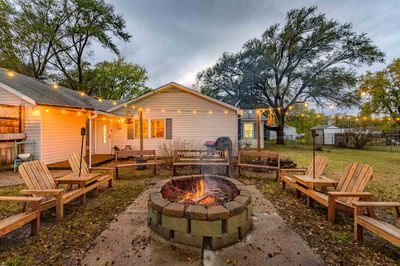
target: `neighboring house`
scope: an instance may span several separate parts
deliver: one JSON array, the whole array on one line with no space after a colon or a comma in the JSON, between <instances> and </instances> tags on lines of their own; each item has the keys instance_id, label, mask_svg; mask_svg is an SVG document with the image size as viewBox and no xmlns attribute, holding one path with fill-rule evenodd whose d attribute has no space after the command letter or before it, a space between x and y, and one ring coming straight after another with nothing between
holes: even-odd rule
<instances>
[{"instance_id":1,"label":"neighboring house","mask_svg":"<svg viewBox=\"0 0 400 266\"><path fill-rule=\"evenodd\" d=\"M191 148L204 149L204 143L209 140L215 141L219 137L224 136L229 137L232 141L234 154L237 154L238 144L238 118L241 110L233 106L204 95L198 92L173 82L172 82L151 91L135 99L113 107L107 111L130 117L129 123L113 123L112 128L111 145L107 147L109 153L112 146L117 146L121 149L130 144L133 149L139 149L140 142L139 135L139 122L137 112L139 108L143 108L144 126L144 148L160 150L161 147L171 145L178 146L182 145L187 147L187 143Z\"/></svg>"},{"instance_id":2,"label":"neighboring house","mask_svg":"<svg viewBox=\"0 0 400 266\"><path fill-rule=\"evenodd\" d=\"M317 137L316 138L316 144L319 145L334 145L335 141L335 134L338 133L342 133L346 130L345 129L339 128L333 125L319 125L312 128L310 129L312 130L316 130Z\"/></svg>"},{"instance_id":3,"label":"neighboring house","mask_svg":"<svg viewBox=\"0 0 400 266\"><path fill-rule=\"evenodd\" d=\"M257 148L257 118L256 109L250 110L243 110L240 122L240 130L241 130L239 135L242 148ZM264 114L261 116L260 131L261 141L260 145L262 149L264 146L264 125L267 119Z\"/></svg>"},{"instance_id":4,"label":"neighboring house","mask_svg":"<svg viewBox=\"0 0 400 266\"><path fill-rule=\"evenodd\" d=\"M287 140L295 140L297 137L297 133L296 128L291 126L285 125L284 130L284 139ZM277 136L277 132L276 131L268 130L266 132L266 139L271 140L276 140Z\"/></svg>"},{"instance_id":5,"label":"neighboring house","mask_svg":"<svg viewBox=\"0 0 400 266\"><path fill-rule=\"evenodd\" d=\"M112 147L117 146L124 149L127 144L135 149L139 149L138 108L144 108L144 149L158 149L164 144L168 145L173 141L177 142L181 141L188 142L195 147L202 148L205 141L212 140L222 136L230 137L233 143L234 153L237 153L238 133L238 116L241 110L233 106L214 99L175 83L170 83L135 99L122 104L117 101L102 101L73 90L45 82L0 68L0 108L14 108L19 110L19 131L25 133L27 139L35 142L34 151L24 151L34 153L34 159L39 159L49 164L67 160L68 154L80 151L81 139L80 130L83 126L87 129L86 146L86 153L90 150L90 155L105 154L112 154ZM1 130L0 132L0 155L1 151ZM11 136L7 135L8 139L13 141ZM89 156L89 164L93 157Z\"/></svg>"}]
</instances>

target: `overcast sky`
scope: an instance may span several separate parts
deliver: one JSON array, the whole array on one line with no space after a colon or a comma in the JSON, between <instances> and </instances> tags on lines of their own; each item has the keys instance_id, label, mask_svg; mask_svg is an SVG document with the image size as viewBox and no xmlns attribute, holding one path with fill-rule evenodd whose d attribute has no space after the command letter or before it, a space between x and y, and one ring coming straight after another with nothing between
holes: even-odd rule
<instances>
[{"instance_id":1,"label":"overcast sky","mask_svg":"<svg viewBox=\"0 0 400 266\"><path fill-rule=\"evenodd\" d=\"M141 0L109 0L115 7L117 13L122 14L127 24L127 29L133 36L131 43L118 43L123 56L131 62L142 65L147 69L149 76L148 86L154 88L169 82L174 81L189 86L195 83L196 74L207 67L213 65L223 52L227 51L231 52L238 51L248 39L260 36L268 26L274 23L283 23L288 10L305 6L315 5L319 7L319 12L325 12L328 18L333 18L341 22L348 22L352 23L356 32L365 32L386 54L387 63L400 56L400 0L322 0L318 1L304 0L282 0L278 1L266 0ZM93 56L96 61L115 58L107 51L95 46ZM375 70L380 69L384 65L375 65L368 69Z\"/></svg>"}]
</instances>

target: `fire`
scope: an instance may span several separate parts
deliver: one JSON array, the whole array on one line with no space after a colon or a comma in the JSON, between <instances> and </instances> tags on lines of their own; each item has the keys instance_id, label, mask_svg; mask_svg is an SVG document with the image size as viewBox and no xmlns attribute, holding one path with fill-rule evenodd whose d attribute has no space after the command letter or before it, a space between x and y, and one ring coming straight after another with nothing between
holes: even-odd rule
<instances>
[{"instance_id":1,"label":"fire","mask_svg":"<svg viewBox=\"0 0 400 266\"><path fill-rule=\"evenodd\" d=\"M204 180L199 180L201 181L196 184L196 188L195 192L186 192L188 193L184 194L183 199L186 201L190 201L194 199L197 199L204 196L207 192L209 190L205 189L205 187ZM211 204L214 202L214 198L212 196L208 196L203 199L199 199L198 202L198 203L203 204Z\"/></svg>"}]
</instances>

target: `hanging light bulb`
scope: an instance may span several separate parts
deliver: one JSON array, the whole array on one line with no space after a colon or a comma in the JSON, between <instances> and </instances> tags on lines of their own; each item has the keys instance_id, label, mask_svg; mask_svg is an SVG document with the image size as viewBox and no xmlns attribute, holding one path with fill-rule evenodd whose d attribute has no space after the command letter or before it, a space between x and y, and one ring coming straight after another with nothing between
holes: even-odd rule
<instances>
[{"instance_id":1,"label":"hanging light bulb","mask_svg":"<svg viewBox=\"0 0 400 266\"><path fill-rule=\"evenodd\" d=\"M211 115L212 114L212 110L209 110L208 113L209 114Z\"/></svg>"},{"instance_id":2,"label":"hanging light bulb","mask_svg":"<svg viewBox=\"0 0 400 266\"><path fill-rule=\"evenodd\" d=\"M228 111L226 110L225 109L224 114L228 114Z\"/></svg>"},{"instance_id":3,"label":"hanging light bulb","mask_svg":"<svg viewBox=\"0 0 400 266\"><path fill-rule=\"evenodd\" d=\"M11 71L8 71L7 74L9 77L14 77L15 75L15 73Z\"/></svg>"},{"instance_id":4,"label":"hanging light bulb","mask_svg":"<svg viewBox=\"0 0 400 266\"><path fill-rule=\"evenodd\" d=\"M82 90L82 92L80 92L80 96L85 96L85 94Z\"/></svg>"},{"instance_id":5,"label":"hanging light bulb","mask_svg":"<svg viewBox=\"0 0 400 266\"><path fill-rule=\"evenodd\" d=\"M165 109L162 109L161 112L164 113L165 113Z\"/></svg>"},{"instance_id":6,"label":"hanging light bulb","mask_svg":"<svg viewBox=\"0 0 400 266\"><path fill-rule=\"evenodd\" d=\"M193 114L196 114L198 112L195 110L193 110Z\"/></svg>"},{"instance_id":7,"label":"hanging light bulb","mask_svg":"<svg viewBox=\"0 0 400 266\"><path fill-rule=\"evenodd\" d=\"M59 85L58 84L54 84L51 86L55 89L59 88Z\"/></svg>"}]
</instances>

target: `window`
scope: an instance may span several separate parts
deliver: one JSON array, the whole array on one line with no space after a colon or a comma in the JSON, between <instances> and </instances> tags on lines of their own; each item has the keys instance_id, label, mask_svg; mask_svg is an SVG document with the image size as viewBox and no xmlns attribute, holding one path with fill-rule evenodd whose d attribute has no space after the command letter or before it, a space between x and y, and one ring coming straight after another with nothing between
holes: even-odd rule
<instances>
[{"instance_id":1,"label":"window","mask_svg":"<svg viewBox=\"0 0 400 266\"><path fill-rule=\"evenodd\" d=\"M148 120L143 119L143 138L148 138ZM140 120L135 120L135 136L136 138L140 138Z\"/></svg>"},{"instance_id":2,"label":"window","mask_svg":"<svg viewBox=\"0 0 400 266\"><path fill-rule=\"evenodd\" d=\"M162 119L154 119L156 120L151 120L151 137L154 138L164 138L164 133L165 129L164 124L164 120Z\"/></svg>"},{"instance_id":3,"label":"window","mask_svg":"<svg viewBox=\"0 0 400 266\"><path fill-rule=\"evenodd\" d=\"M130 140L134 139L134 124L132 123L128 124L127 125L127 139Z\"/></svg>"},{"instance_id":4,"label":"window","mask_svg":"<svg viewBox=\"0 0 400 266\"><path fill-rule=\"evenodd\" d=\"M252 123L244 123L244 138L253 138L254 128L254 124Z\"/></svg>"},{"instance_id":5,"label":"window","mask_svg":"<svg viewBox=\"0 0 400 266\"><path fill-rule=\"evenodd\" d=\"M103 144L106 144L107 142L107 125L103 125Z\"/></svg>"}]
</instances>

